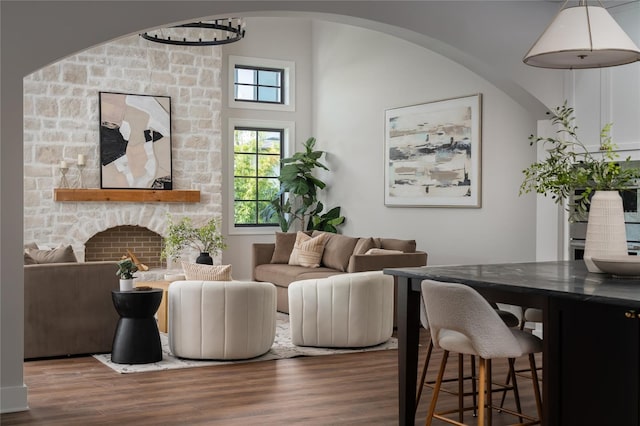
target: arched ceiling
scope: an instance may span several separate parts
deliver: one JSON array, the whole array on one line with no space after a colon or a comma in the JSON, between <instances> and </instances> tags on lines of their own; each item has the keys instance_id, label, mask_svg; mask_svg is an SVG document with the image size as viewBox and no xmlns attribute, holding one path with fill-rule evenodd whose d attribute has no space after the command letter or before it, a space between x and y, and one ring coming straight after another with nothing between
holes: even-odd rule
<instances>
[{"instance_id":1,"label":"arched ceiling","mask_svg":"<svg viewBox=\"0 0 640 426\"><path fill-rule=\"evenodd\" d=\"M298 16L360 26L394 35L425 47L457 62L483 77L505 92L536 117L543 118L546 111L544 96L536 93L538 87L557 86L562 79L562 71L534 69L523 64L521 60L523 55L559 9L558 3L542 1L207 1L78 1L70 2L48 1L34 2L26 1L2 1L2 34L20 42L2 44L3 71L7 63L11 64L11 72L18 72L23 76L63 57L115 38L137 33L144 29L211 16L237 15L250 16Z\"/></svg>"}]
</instances>

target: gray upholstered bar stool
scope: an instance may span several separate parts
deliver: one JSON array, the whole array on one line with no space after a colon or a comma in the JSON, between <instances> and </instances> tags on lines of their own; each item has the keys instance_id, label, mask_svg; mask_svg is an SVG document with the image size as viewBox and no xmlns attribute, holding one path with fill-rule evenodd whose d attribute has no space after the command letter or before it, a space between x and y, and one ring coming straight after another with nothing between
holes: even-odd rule
<instances>
[{"instance_id":1,"label":"gray upholstered bar stool","mask_svg":"<svg viewBox=\"0 0 640 426\"><path fill-rule=\"evenodd\" d=\"M427 418L426 424L430 425L435 418L454 424L458 423L435 411L449 352L476 356L479 360L478 399L478 426L491 425L493 405L492 400L491 360L501 358L507 358L512 368L515 357L528 355L533 374L536 374L534 354L542 351L542 341L532 334L506 326L494 309L479 293L470 287L462 284L424 280L421 285L434 347L444 349L443 356ZM533 424L540 423L542 410L539 385L536 377L533 382L538 418L523 414L518 406L516 411L504 408L500 410L515 415L521 420L525 418ZM515 375L511 368L516 402L519 400Z\"/></svg>"},{"instance_id":2,"label":"gray upholstered bar stool","mask_svg":"<svg viewBox=\"0 0 640 426\"><path fill-rule=\"evenodd\" d=\"M458 397L458 421L462 423L464 420L464 411L472 410L475 417L477 406L475 355L470 355L470 367L471 371L470 375L464 375L464 361L461 353L458 357L458 373L457 377L447 378L443 378L442 383L458 381L458 390L452 391L442 388L440 390ZM416 400L416 407L419 404L424 387L433 388L435 381L426 379L431 358L434 346L433 339L430 338L420 379ZM501 309L498 304L489 302L504 323L509 327L517 327L520 323L520 319L513 313L509 311ZM422 328L429 329L429 325L424 300L424 295L422 293L420 307L420 319ZM511 375L505 385L501 385L504 391L503 396L503 403L507 392L513 389L509 385ZM464 380L471 380L471 393L464 391ZM468 396L472 396L472 407L464 407L464 398Z\"/></svg>"}]
</instances>

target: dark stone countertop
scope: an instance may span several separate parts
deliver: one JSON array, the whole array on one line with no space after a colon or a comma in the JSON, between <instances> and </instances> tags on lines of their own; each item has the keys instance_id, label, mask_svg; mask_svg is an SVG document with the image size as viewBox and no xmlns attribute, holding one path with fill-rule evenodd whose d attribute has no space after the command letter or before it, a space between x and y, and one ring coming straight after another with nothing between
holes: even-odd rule
<instances>
[{"instance_id":1,"label":"dark stone countertop","mask_svg":"<svg viewBox=\"0 0 640 426\"><path fill-rule=\"evenodd\" d=\"M475 265L435 266L404 268L388 268L383 270L387 274L415 279L427 279L463 283L478 289L492 289L517 293L527 293L540 296L563 297L578 300L640 308L640 278L620 278L609 275L588 272L582 260L574 261L513 263Z\"/></svg>"}]
</instances>

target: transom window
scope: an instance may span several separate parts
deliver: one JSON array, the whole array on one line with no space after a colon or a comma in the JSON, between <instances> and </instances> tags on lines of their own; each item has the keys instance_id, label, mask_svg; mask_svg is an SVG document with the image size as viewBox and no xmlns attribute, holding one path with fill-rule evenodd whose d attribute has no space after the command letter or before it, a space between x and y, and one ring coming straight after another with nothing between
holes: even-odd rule
<instances>
[{"instance_id":1,"label":"transom window","mask_svg":"<svg viewBox=\"0 0 640 426\"><path fill-rule=\"evenodd\" d=\"M261 213L279 191L280 162L282 158L285 129L271 128L241 127L235 126L234 131L234 140L233 163L234 175L233 182L234 204L234 226L238 227L259 226L277 226L278 224L271 219L262 217Z\"/></svg>"},{"instance_id":2,"label":"transom window","mask_svg":"<svg viewBox=\"0 0 640 426\"><path fill-rule=\"evenodd\" d=\"M254 67L242 65L235 65L234 91L235 101L280 104L284 104L284 69L258 67Z\"/></svg>"}]
</instances>

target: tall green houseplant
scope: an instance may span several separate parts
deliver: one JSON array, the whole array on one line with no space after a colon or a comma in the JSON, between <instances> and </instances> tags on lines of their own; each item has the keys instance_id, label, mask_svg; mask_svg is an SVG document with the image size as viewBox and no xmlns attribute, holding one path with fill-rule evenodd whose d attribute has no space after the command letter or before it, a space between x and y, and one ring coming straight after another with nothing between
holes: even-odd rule
<instances>
[{"instance_id":1,"label":"tall green houseplant","mask_svg":"<svg viewBox=\"0 0 640 426\"><path fill-rule=\"evenodd\" d=\"M325 152L314 149L317 140L311 136L304 144L305 151L297 152L291 157L283 159L279 178L280 188L277 194L270 203L261 213L265 219L276 218L283 232L287 232L298 221L302 229L311 230L320 230L337 233L337 227L343 223L345 219L340 213L340 207L334 207L323 214L324 206L318 199L318 192L326 187L325 183L313 175L314 169L319 168L329 171L327 167L319 161Z\"/></svg>"},{"instance_id":2,"label":"tall green houseplant","mask_svg":"<svg viewBox=\"0 0 640 426\"><path fill-rule=\"evenodd\" d=\"M576 190L581 190L568 209L571 213L570 220L585 216L591 196L595 191L606 190L623 190L633 185L636 179L640 179L640 169L631 167L629 156L622 162L617 161L619 156L610 135L611 124L604 125L600 135L600 154L591 153L577 137L577 128L574 124L574 110L565 102L563 106L554 109L551 121L557 128L556 137L529 137L530 145L543 143L548 157L531 165L523 171L525 177L520 188L520 194L532 192L552 196L555 202L559 203L575 194Z\"/></svg>"}]
</instances>

